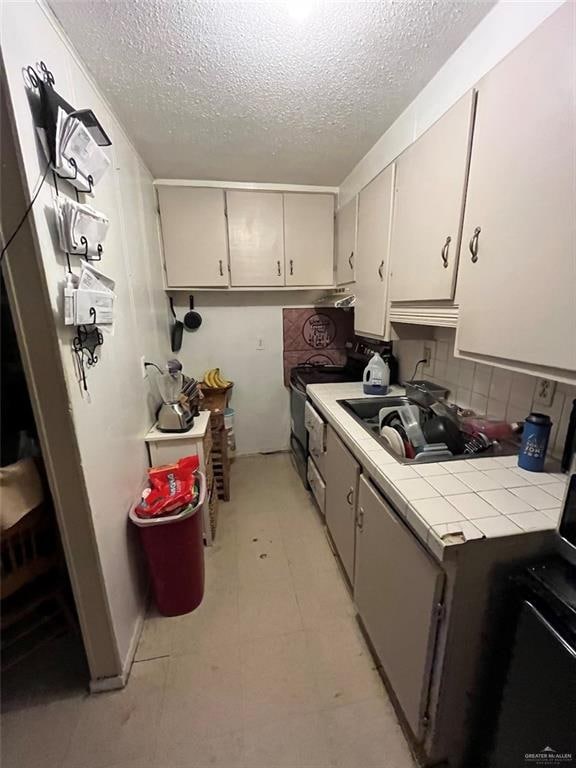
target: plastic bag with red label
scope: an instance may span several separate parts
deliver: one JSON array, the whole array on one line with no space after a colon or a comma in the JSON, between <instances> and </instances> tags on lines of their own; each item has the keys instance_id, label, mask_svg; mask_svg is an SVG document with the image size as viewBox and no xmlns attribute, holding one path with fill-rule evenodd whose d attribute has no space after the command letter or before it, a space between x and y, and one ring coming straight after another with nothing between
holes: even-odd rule
<instances>
[{"instance_id":1,"label":"plastic bag with red label","mask_svg":"<svg viewBox=\"0 0 576 768\"><path fill-rule=\"evenodd\" d=\"M141 500L135 509L136 515L143 518L150 518L163 516L176 513L189 504L194 504L198 495L198 489L195 472L199 467L198 456L189 456L179 460L176 464L153 467L148 472L150 487L144 490Z\"/></svg>"}]
</instances>

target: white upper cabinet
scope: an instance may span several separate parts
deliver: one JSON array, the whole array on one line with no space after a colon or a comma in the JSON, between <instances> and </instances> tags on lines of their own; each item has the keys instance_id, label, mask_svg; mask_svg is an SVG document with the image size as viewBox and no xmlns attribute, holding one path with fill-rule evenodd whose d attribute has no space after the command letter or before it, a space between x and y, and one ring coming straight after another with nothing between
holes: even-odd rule
<instances>
[{"instance_id":1,"label":"white upper cabinet","mask_svg":"<svg viewBox=\"0 0 576 768\"><path fill-rule=\"evenodd\" d=\"M176 288L193 286L204 287L224 287L228 285L228 248L226 228L224 191L216 189L167 186L158 188L165 261L167 286Z\"/></svg>"},{"instance_id":2,"label":"white upper cabinet","mask_svg":"<svg viewBox=\"0 0 576 768\"><path fill-rule=\"evenodd\" d=\"M283 193L243 191L226 191L230 256L231 278L231 286L285 286L284 271L283 200Z\"/></svg>"},{"instance_id":3,"label":"white upper cabinet","mask_svg":"<svg viewBox=\"0 0 576 768\"><path fill-rule=\"evenodd\" d=\"M396 162L395 194L391 252L392 264L390 300L404 302L438 300L449 300L453 298L457 270L461 228L475 96L471 90L400 156Z\"/></svg>"},{"instance_id":4,"label":"white upper cabinet","mask_svg":"<svg viewBox=\"0 0 576 768\"><path fill-rule=\"evenodd\" d=\"M456 345L461 353L522 362L536 368L548 367L559 372L576 371L576 233L575 222L576 188L576 116L574 54L576 46L576 6L568 1L480 82L464 227L458 289L460 313Z\"/></svg>"},{"instance_id":5,"label":"white upper cabinet","mask_svg":"<svg viewBox=\"0 0 576 768\"><path fill-rule=\"evenodd\" d=\"M284 193L284 237L285 259L285 285L290 286L331 286L334 281L334 196L329 194Z\"/></svg>"},{"instance_id":6,"label":"white upper cabinet","mask_svg":"<svg viewBox=\"0 0 576 768\"><path fill-rule=\"evenodd\" d=\"M360 192L358 206L358 226L355 294L356 300L354 325L356 333L380 337L385 335L389 266L390 229L391 223L394 174L394 164L385 169Z\"/></svg>"},{"instance_id":7,"label":"white upper cabinet","mask_svg":"<svg viewBox=\"0 0 576 768\"><path fill-rule=\"evenodd\" d=\"M336 281L338 285L354 282L355 278L356 243L357 209L358 199L356 196L336 212Z\"/></svg>"}]
</instances>

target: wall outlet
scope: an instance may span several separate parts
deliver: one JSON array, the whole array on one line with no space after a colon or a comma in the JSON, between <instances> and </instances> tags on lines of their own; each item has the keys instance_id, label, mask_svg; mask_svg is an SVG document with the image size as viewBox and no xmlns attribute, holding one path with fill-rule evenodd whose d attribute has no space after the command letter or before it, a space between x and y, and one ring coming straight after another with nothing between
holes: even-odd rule
<instances>
[{"instance_id":1,"label":"wall outlet","mask_svg":"<svg viewBox=\"0 0 576 768\"><path fill-rule=\"evenodd\" d=\"M428 345L424 345L423 350L423 358L427 361L423 365L422 370L428 372L432 369L432 348Z\"/></svg>"},{"instance_id":2,"label":"wall outlet","mask_svg":"<svg viewBox=\"0 0 576 768\"><path fill-rule=\"evenodd\" d=\"M550 407L553 402L556 386L556 382L548 379L540 378L537 381L536 390L534 398L534 405L538 405Z\"/></svg>"},{"instance_id":3,"label":"wall outlet","mask_svg":"<svg viewBox=\"0 0 576 768\"><path fill-rule=\"evenodd\" d=\"M257 337L256 342L256 350L259 351L264 351L265 348L264 339L263 337Z\"/></svg>"}]
</instances>

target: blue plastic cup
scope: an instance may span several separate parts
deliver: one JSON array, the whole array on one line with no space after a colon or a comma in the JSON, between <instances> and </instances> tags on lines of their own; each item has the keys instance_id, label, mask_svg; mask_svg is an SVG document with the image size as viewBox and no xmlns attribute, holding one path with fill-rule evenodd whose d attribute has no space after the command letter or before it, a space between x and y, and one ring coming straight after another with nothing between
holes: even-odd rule
<instances>
[{"instance_id":1,"label":"blue plastic cup","mask_svg":"<svg viewBox=\"0 0 576 768\"><path fill-rule=\"evenodd\" d=\"M522 437L522 441L518 458L518 466L529 471L539 472L543 471L552 423L548 415L537 413L532 413L525 419Z\"/></svg>"}]
</instances>

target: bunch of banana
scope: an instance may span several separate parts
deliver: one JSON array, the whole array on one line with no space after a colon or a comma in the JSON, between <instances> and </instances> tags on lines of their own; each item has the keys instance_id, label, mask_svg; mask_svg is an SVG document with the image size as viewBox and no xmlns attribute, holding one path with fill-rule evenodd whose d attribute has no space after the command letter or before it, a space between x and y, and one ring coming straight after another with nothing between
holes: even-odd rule
<instances>
[{"instance_id":1,"label":"bunch of banana","mask_svg":"<svg viewBox=\"0 0 576 768\"><path fill-rule=\"evenodd\" d=\"M203 383L205 387L212 388L226 388L231 386L232 382L226 380L221 376L219 368L215 368L208 371L204 374Z\"/></svg>"}]
</instances>

